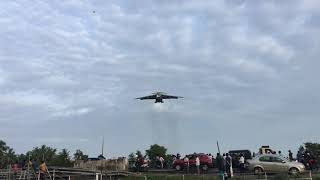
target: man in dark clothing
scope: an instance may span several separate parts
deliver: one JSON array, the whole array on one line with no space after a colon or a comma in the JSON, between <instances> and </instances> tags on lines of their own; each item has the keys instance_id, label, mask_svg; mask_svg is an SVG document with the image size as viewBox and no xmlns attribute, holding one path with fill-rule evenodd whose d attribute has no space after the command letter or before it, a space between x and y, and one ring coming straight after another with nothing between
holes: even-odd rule
<instances>
[{"instance_id":1,"label":"man in dark clothing","mask_svg":"<svg viewBox=\"0 0 320 180\"><path fill-rule=\"evenodd\" d=\"M224 175L224 170L225 172L224 167L224 160L222 156L221 157L220 153L217 153L216 159L215 163L217 168L219 172L219 176L220 174L222 178Z\"/></svg>"},{"instance_id":2,"label":"man in dark clothing","mask_svg":"<svg viewBox=\"0 0 320 180\"><path fill-rule=\"evenodd\" d=\"M181 158L181 155L178 153L177 152L176 158L179 159Z\"/></svg>"},{"instance_id":3,"label":"man in dark clothing","mask_svg":"<svg viewBox=\"0 0 320 180\"><path fill-rule=\"evenodd\" d=\"M291 150L287 151L289 152L289 160L292 161L293 161L293 152L292 154Z\"/></svg>"}]
</instances>

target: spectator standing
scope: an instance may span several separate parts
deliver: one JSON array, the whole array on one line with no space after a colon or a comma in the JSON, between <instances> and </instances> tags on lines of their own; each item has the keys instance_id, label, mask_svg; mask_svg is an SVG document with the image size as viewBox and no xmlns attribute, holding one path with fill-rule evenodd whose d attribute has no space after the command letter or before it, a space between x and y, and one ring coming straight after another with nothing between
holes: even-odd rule
<instances>
[{"instance_id":1,"label":"spectator standing","mask_svg":"<svg viewBox=\"0 0 320 180\"><path fill-rule=\"evenodd\" d=\"M159 159L160 160L161 168L162 170L164 167L164 159L161 155Z\"/></svg>"},{"instance_id":2,"label":"spectator standing","mask_svg":"<svg viewBox=\"0 0 320 180\"><path fill-rule=\"evenodd\" d=\"M30 166L31 165L34 172L36 175L38 172L39 168L38 164L36 160L32 159L32 161L29 161Z\"/></svg>"},{"instance_id":3,"label":"spectator standing","mask_svg":"<svg viewBox=\"0 0 320 180\"><path fill-rule=\"evenodd\" d=\"M288 151L289 155L289 160L292 161L293 161L293 152L292 154L291 150Z\"/></svg>"},{"instance_id":4,"label":"spectator standing","mask_svg":"<svg viewBox=\"0 0 320 180\"><path fill-rule=\"evenodd\" d=\"M181 158L181 155L178 153L177 152L176 158L179 159Z\"/></svg>"},{"instance_id":5,"label":"spectator standing","mask_svg":"<svg viewBox=\"0 0 320 180\"><path fill-rule=\"evenodd\" d=\"M189 173L190 163L189 165L189 160L188 156L185 156L184 161L186 167L187 173Z\"/></svg>"},{"instance_id":6,"label":"spectator standing","mask_svg":"<svg viewBox=\"0 0 320 180\"><path fill-rule=\"evenodd\" d=\"M198 155L196 158L196 160L197 174L200 175L200 160Z\"/></svg>"},{"instance_id":7,"label":"spectator standing","mask_svg":"<svg viewBox=\"0 0 320 180\"><path fill-rule=\"evenodd\" d=\"M227 152L226 154L226 171L228 175L228 177L232 178L231 177L233 176L232 163L232 158Z\"/></svg>"},{"instance_id":8,"label":"spectator standing","mask_svg":"<svg viewBox=\"0 0 320 180\"><path fill-rule=\"evenodd\" d=\"M214 157L210 154L212 153L208 154L208 156L211 162L212 162L213 158Z\"/></svg>"},{"instance_id":9,"label":"spectator standing","mask_svg":"<svg viewBox=\"0 0 320 180\"><path fill-rule=\"evenodd\" d=\"M224 177L225 170L224 169L224 160L222 156L221 157L220 153L217 153L216 159L215 163L217 168L219 172L219 175L222 177Z\"/></svg>"},{"instance_id":10,"label":"spectator standing","mask_svg":"<svg viewBox=\"0 0 320 180\"><path fill-rule=\"evenodd\" d=\"M245 159L243 154L240 154L239 162L240 170L241 173L244 173L245 165Z\"/></svg>"},{"instance_id":11,"label":"spectator standing","mask_svg":"<svg viewBox=\"0 0 320 180\"><path fill-rule=\"evenodd\" d=\"M17 175L19 170L19 167L17 163L14 163L12 166L12 170L14 175L14 179L17 179Z\"/></svg>"},{"instance_id":12,"label":"spectator standing","mask_svg":"<svg viewBox=\"0 0 320 180\"><path fill-rule=\"evenodd\" d=\"M47 173L47 169L46 165L44 161L42 161L40 166L39 167L40 179L43 180L45 179L45 174Z\"/></svg>"}]
</instances>

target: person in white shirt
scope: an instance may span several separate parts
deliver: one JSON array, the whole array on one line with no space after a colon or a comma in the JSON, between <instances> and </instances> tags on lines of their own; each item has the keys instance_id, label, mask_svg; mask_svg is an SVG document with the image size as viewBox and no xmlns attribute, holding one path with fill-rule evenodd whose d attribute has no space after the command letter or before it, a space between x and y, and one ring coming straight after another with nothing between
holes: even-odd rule
<instances>
[{"instance_id":1,"label":"person in white shirt","mask_svg":"<svg viewBox=\"0 0 320 180\"><path fill-rule=\"evenodd\" d=\"M233 177L232 161L232 157L227 153L226 154L226 171L228 175L228 177L231 177L229 178Z\"/></svg>"},{"instance_id":2,"label":"person in white shirt","mask_svg":"<svg viewBox=\"0 0 320 180\"><path fill-rule=\"evenodd\" d=\"M200 173L200 160L198 155L196 158L196 164L198 176Z\"/></svg>"},{"instance_id":3,"label":"person in white shirt","mask_svg":"<svg viewBox=\"0 0 320 180\"><path fill-rule=\"evenodd\" d=\"M163 169L164 165L164 159L161 155L159 159L161 164L161 169Z\"/></svg>"},{"instance_id":4,"label":"person in white shirt","mask_svg":"<svg viewBox=\"0 0 320 180\"><path fill-rule=\"evenodd\" d=\"M208 156L211 162L212 162L213 156L210 154L208 154Z\"/></svg>"},{"instance_id":5,"label":"person in white shirt","mask_svg":"<svg viewBox=\"0 0 320 180\"><path fill-rule=\"evenodd\" d=\"M189 172L190 163L189 165L189 159L186 155L184 159L184 160L186 168L188 169L186 169L187 171L188 174Z\"/></svg>"},{"instance_id":6,"label":"person in white shirt","mask_svg":"<svg viewBox=\"0 0 320 180\"><path fill-rule=\"evenodd\" d=\"M244 165L245 167L245 159L243 154L240 154L239 164L240 168L240 172L243 173L245 168Z\"/></svg>"}]
</instances>

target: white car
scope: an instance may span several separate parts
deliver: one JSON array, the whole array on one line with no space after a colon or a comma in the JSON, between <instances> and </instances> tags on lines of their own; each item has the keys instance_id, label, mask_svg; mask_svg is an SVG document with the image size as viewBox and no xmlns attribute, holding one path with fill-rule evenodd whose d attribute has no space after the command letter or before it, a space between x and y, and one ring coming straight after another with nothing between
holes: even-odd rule
<instances>
[{"instance_id":1,"label":"white car","mask_svg":"<svg viewBox=\"0 0 320 180\"><path fill-rule=\"evenodd\" d=\"M294 175L300 173L304 172L305 168L303 164L298 162L290 161L283 157L275 154L264 154L256 156L253 160L248 160L248 164L249 170L254 171L255 174L260 174L264 172L268 173L283 172L287 172Z\"/></svg>"}]
</instances>

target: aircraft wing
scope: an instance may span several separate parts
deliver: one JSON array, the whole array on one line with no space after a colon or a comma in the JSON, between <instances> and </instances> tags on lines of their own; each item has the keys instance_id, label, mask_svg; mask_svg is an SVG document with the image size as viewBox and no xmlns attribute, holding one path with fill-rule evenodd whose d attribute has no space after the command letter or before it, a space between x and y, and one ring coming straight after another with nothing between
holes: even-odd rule
<instances>
[{"instance_id":1,"label":"aircraft wing","mask_svg":"<svg viewBox=\"0 0 320 180\"><path fill-rule=\"evenodd\" d=\"M156 95L149 95L151 96L147 96L136 98L137 99L143 100L148 99L156 99Z\"/></svg>"},{"instance_id":2,"label":"aircraft wing","mask_svg":"<svg viewBox=\"0 0 320 180\"><path fill-rule=\"evenodd\" d=\"M165 99L175 99L182 98L184 97L178 96L166 95L162 95L162 98Z\"/></svg>"}]
</instances>

